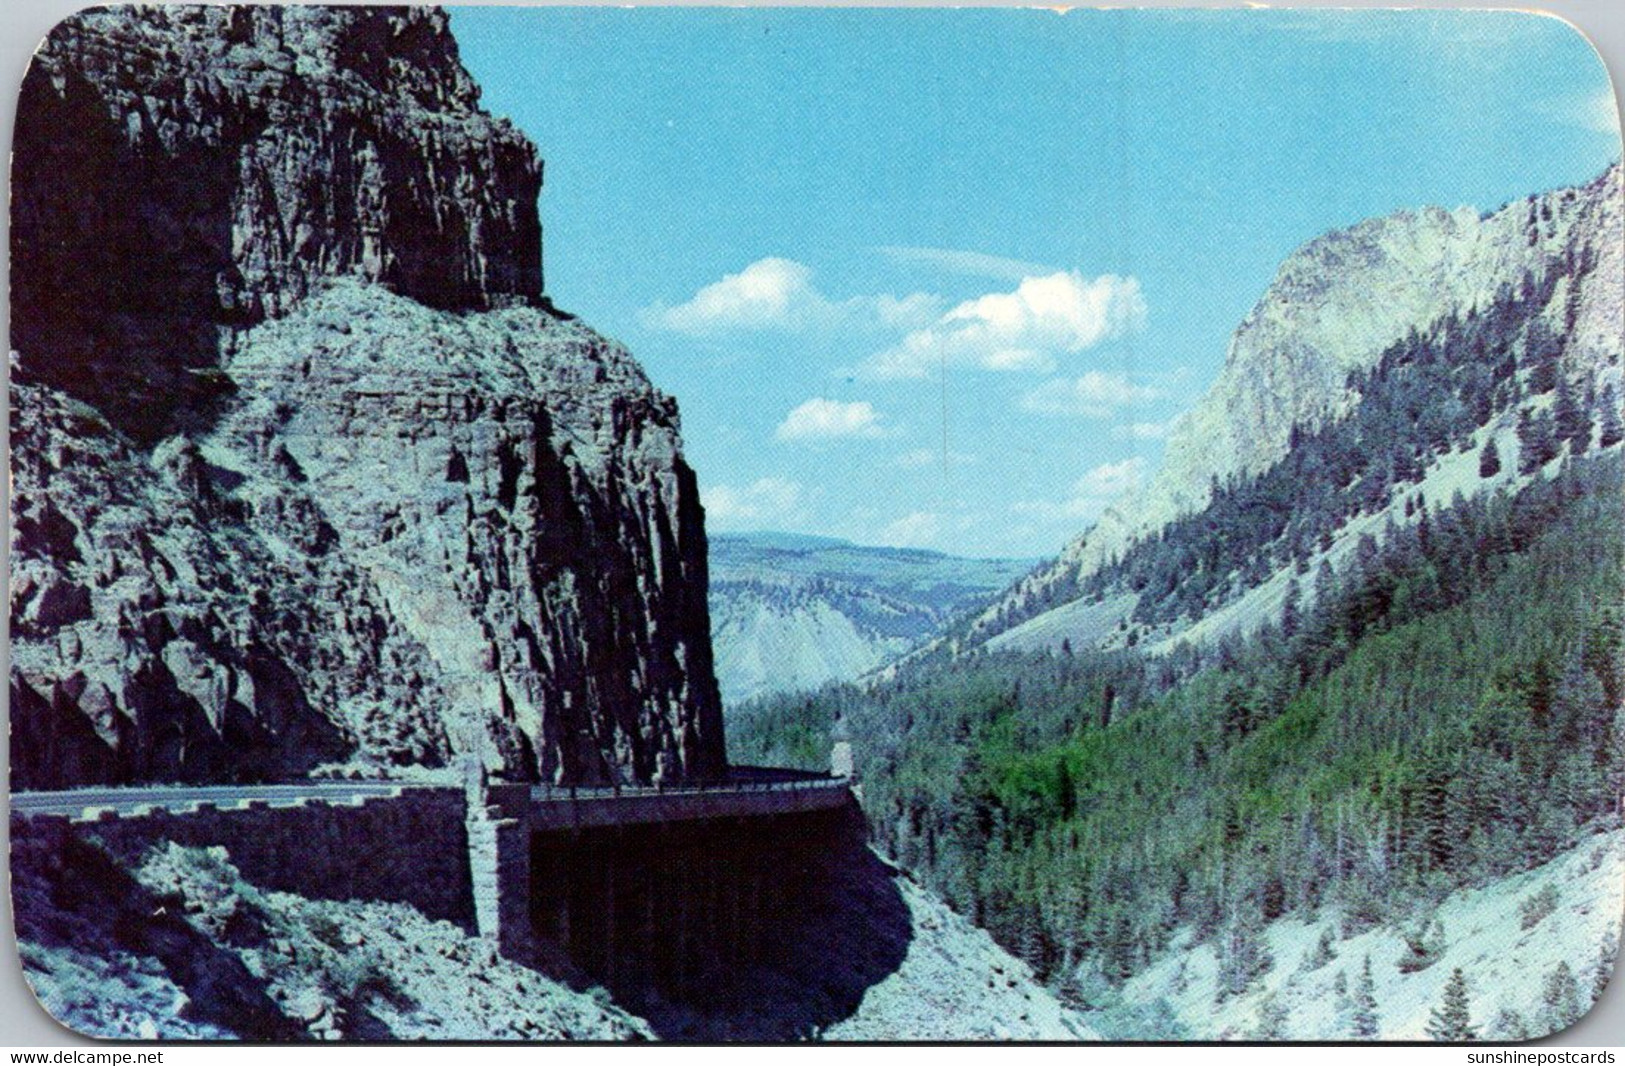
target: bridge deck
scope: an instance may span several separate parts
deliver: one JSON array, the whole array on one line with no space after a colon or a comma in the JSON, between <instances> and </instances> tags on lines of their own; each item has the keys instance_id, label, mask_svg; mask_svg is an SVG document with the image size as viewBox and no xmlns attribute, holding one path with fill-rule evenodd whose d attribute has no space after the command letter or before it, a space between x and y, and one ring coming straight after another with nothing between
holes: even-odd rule
<instances>
[{"instance_id":1,"label":"bridge deck","mask_svg":"<svg viewBox=\"0 0 1625 1066\"><path fill-rule=\"evenodd\" d=\"M722 783L661 789L649 788L492 786L492 797L509 818L521 813L535 830L550 830L717 818L761 816L837 808L847 801L849 781L820 775L742 767ZM48 792L14 792L9 796L12 816L66 816L77 820L148 815L159 811L182 816L210 809L286 808L321 803L351 806L399 798L405 791L462 791L451 787L395 782L333 780L274 785L151 786L97 787Z\"/></svg>"},{"instance_id":2,"label":"bridge deck","mask_svg":"<svg viewBox=\"0 0 1625 1066\"><path fill-rule=\"evenodd\" d=\"M529 824L538 831L719 818L752 817L839 808L849 801L849 781L839 778L805 776L786 779L736 779L722 784L691 788L575 789L540 787L530 789Z\"/></svg>"}]
</instances>

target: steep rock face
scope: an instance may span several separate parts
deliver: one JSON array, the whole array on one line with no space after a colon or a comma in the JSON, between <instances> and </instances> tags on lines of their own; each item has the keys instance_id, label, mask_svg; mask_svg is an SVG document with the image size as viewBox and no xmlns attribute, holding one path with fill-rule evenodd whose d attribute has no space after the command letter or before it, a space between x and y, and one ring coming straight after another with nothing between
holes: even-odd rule
<instances>
[{"instance_id":1,"label":"steep rock face","mask_svg":"<svg viewBox=\"0 0 1625 1066\"><path fill-rule=\"evenodd\" d=\"M14 172L13 568L13 786L50 787L88 781L241 779L286 776L326 763L439 765L466 753L515 778L592 782L714 777L725 768L722 726L708 638L704 523L672 400L655 391L624 349L546 308L540 294L536 156L521 135L479 111L441 13L429 9L126 9L89 12L58 27L29 76ZM68 164L52 169L43 133L75 107L85 136L60 138Z\"/></svg>"},{"instance_id":2,"label":"steep rock face","mask_svg":"<svg viewBox=\"0 0 1625 1066\"><path fill-rule=\"evenodd\" d=\"M320 278L354 274L435 307L473 309L535 299L541 292L540 228L535 208L542 170L531 144L507 123L478 110L478 89L460 65L444 12L426 8L212 7L95 8L58 25L40 49L24 81L16 128L13 215L13 343L37 375L103 408L115 424L150 440L212 395L212 379L184 372L212 367L221 327L241 327L288 308Z\"/></svg>"},{"instance_id":3,"label":"steep rock face","mask_svg":"<svg viewBox=\"0 0 1625 1066\"><path fill-rule=\"evenodd\" d=\"M1020 601L1065 602L1079 581L1172 520L1205 507L1213 480L1265 469L1286 453L1293 425L1313 427L1346 411L1360 399L1347 388L1349 372L1374 365L1389 345L1457 313L1488 306L1501 288L1518 286L1526 276L1574 272L1578 282L1560 281L1544 314L1554 331L1569 337L1564 359L1574 374L1596 374L1619 361L1619 322L1625 307L1621 263L1621 168L1617 163L1589 184L1524 198L1483 216L1471 208L1405 211L1316 237L1286 259L1269 289L1233 334L1220 376L1196 407L1174 424L1161 466L1149 485L1115 503L1094 526L1067 546L1053 566L1036 571L975 622L971 639L988 639L1007 627L1011 605Z\"/></svg>"}]
</instances>

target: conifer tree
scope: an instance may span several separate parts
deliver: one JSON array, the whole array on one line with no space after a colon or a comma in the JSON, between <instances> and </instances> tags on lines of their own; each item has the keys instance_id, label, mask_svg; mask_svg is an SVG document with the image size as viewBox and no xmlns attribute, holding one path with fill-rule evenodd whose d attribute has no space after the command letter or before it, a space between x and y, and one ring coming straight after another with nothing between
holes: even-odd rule
<instances>
[{"instance_id":1,"label":"conifer tree","mask_svg":"<svg viewBox=\"0 0 1625 1066\"><path fill-rule=\"evenodd\" d=\"M1284 1005L1280 1002L1274 990L1264 993L1259 1003L1257 1018L1251 1039L1263 1041L1283 1040L1287 1038L1287 1026L1289 1015Z\"/></svg>"},{"instance_id":2,"label":"conifer tree","mask_svg":"<svg viewBox=\"0 0 1625 1066\"><path fill-rule=\"evenodd\" d=\"M1477 1039L1477 1032L1471 1021L1468 989L1464 971L1457 966L1445 987L1440 1003L1432 1012L1426 1028L1427 1035L1434 1040L1444 1042L1468 1041Z\"/></svg>"},{"instance_id":3,"label":"conifer tree","mask_svg":"<svg viewBox=\"0 0 1625 1066\"><path fill-rule=\"evenodd\" d=\"M1517 430L1520 447L1518 470L1522 475L1535 472L1556 455L1556 450L1550 413L1527 408L1520 413Z\"/></svg>"},{"instance_id":4,"label":"conifer tree","mask_svg":"<svg viewBox=\"0 0 1625 1066\"><path fill-rule=\"evenodd\" d=\"M1546 1036L1558 1032L1568 1027L1580 1018L1583 1012L1580 1002L1578 985L1572 971L1566 962L1559 962L1547 976L1544 987L1542 1021Z\"/></svg>"},{"instance_id":5,"label":"conifer tree","mask_svg":"<svg viewBox=\"0 0 1625 1066\"><path fill-rule=\"evenodd\" d=\"M1591 982L1592 1002L1600 1000L1606 989L1614 969L1618 950L1617 941L1611 936L1605 940L1600 949L1598 958L1592 969Z\"/></svg>"},{"instance_id":6,"label":"conifer tree","mask_svg":"<svg viewBox=\"0 0 1625 1066\"><path fill-rule=\"evenodd\" d=\"M1598 404L1600 408L1600 432L1599 445L1606 448L1618 443L1625 438L1625 420L1622 420L1618 397L1612 384L1605 386L1599 395Z\"/></svg>"},{"instance_id":7,"label":"conifer tree","mask_svg":"<svg viewBox=\"0 0 1625 1066\"><path fill-rule=\"evenodd\" d=\"M1564 377L1559 377L1553 411L1553 428L1555 440L1559 442L1566 441L1570 443L1570 453L1576 455L1581 454L1588 449L1592 426L1589 413L1576 395L1574 389Z\"/></svg>"},{"instance_id":8,"label":"conifer tree","mask_svg":"<svg viewBox=\"0 0 1625 1066\"><path fill-rule=\"evenodd\" d=\"M1501 461L1494 438L1490 437L1486 442L1480 454L1479 461L1479 475L1484 478L1493 477L1501 471L1502 467Z\"/></svg>"},{"instance_id":9,"label":"conifer tree","mask_svg":"<svg viewBox=\"0 0 1625 1066\"><path fill-rule=\"evenodd\" d=\"M1284 640L1291 642L1301 627L1301 587L1297 577L1293 576L1289 581L1285 592L1281 620L1281 635Z\"/></svg>"},{"instance_id":10,"label":"conifer tree","mask_svg":"<svg viewBox=\"0 0 1625 1066\"><path fill-rule=\"evenodd\" d=\"M1364 960L1361 972L1354 989L1351 1028L1351 1035L1358 1039L1376 1039L1380 1034L1380 1024L1375 997L1375 989L1370 960L1368 955Z\"/></svg>"},{"instance_id":11,"label":"conifer tree","mask_svg":"<svg viewBox=\"0 0 1625 1066\"><path fill-rule=\"evenodd\" d=\"M1512 1042L1527 1040L1531 1035L1521 1013L1502 1006L1489 1027L1489 1034L1499 1041Z\"/></svg>"},{"instance_id":12,"label":"conifer tree","mask_svg":"<svg viewBox=\"0 0 1625 1066\"><path fill-rule=\"evenodd\" d=\"M1329 925L1322 933L1315 946L1310 952L1306 954L1302 968L1306 972L1312 972L1330 963L1336 956L1332 931Z\"/></svg>"},{"instance_id":13,"label":"conifer tree","mask_svg":"<svg viewBox=\"0 0 1625 1066\"><path fill-rule=\"evenodd\" d=\"M1226 997L1244 994L1256 979L1269 971L1274 962L1263 934L1262 924L1256 914L1246 912L1234 918L1221 935L1219 957L1219 981L1215 999L1222 1002Z\"/></svg>"}]
</instances>

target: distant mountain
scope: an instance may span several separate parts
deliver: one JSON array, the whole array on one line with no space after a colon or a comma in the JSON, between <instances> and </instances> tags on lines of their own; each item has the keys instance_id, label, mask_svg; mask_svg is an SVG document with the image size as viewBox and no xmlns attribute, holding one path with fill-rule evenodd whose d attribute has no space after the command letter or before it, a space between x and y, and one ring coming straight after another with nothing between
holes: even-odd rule
<instances>
[{"instance_id":1,"label":"distant mountain","mask_svg":"<svg viewBox=\"0 0 1625 1066\"><path fill-rule=\"evenodd\" d=\"M1552 417L1555 377L1529 388L1528 368L1545 359L1557 368L1576 402L1597 414L1620 396L1621 170L1617 163L1589 184L1530 196L1482 215L1473 209L1404 211L1322 235L1294 252L1231 339L1226 363L1212 389L1173 429L1162 468L1144 489L1123 498L1049 564L1035 569L954 637L959 648L1122 646L1142 639L1168 646L1179 637L1201 640L1253 628L1281 611L1291 561L1298 570L1348 558L1362 533L1390 518L1412 522L1418 496L1444 504L1454 494L1518 487L1519 424L1542 412ZM1184 522L1184 540L1192 545L1210 522L1209 507L1228 488L1228 508L1274 506L1290 512L1297 532L1318 521L1316 545L1297 535L1243 559L1231 541L1225 556L1169 553L1163 544ZM1301 477L1330 475L1329 467L1283 464L1290 451L1317 441L1320 460L1337 453L1340 483L1304 483ZM1175 609L1147 601L1149 571L1159 580L1179 578L1183 600ZM1478 453L1492 440L1505 462L1494 476L1479 476ZM1326 494L1347 489L1358 477L1360 497L1335 506ZM1251 529L1287 534L1286 523L1243 523ZM1337 513L1306 506L1312 496ZM1361 411L1380 392L1380 409ZM1363 463L1375 449L1381 462Z\"/></svg>"},{"instance_id":2,"label":"distant mountain","mask_svg":"<svg viewBox=\"0 0 1625 1066\"><path fill-rule=\"evenodd\" d=\"M857 678L936 634L946 622L972 609L1031 568L1031 560L967 559L924 550L859 546L842 540L789 533L714 534L710 539L710 606L717 675L725 702L738 703L765 694L810 689L829 681Z\"/></svg>"}]
</instances>

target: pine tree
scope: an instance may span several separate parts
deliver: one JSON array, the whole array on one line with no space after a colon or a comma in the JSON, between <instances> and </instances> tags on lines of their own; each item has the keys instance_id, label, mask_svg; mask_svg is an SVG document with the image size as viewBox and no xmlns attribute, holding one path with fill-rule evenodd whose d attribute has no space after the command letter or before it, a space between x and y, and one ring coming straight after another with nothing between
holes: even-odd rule
<instances>
[{"instance_id":1,"label":"pine tree","mask_svg":"<svg viewBox=\"0 0 1625 1066\"><path fill-rule=\"evenodd\" d=\"M1222 934L1219 945L1219 979L1215 999L1221 1002L1228 997L1245 993L1255 980L1270 970L1273 960L1263 933L1261 922L1255 914L1248 912L1234 918Z\"/></svg>"},{"instance_id":2,"label":"pine tree","mask_svg":"<svg viewBox=\"0 0 1625 1066\"><path fill-rule=\"evenodd\" d=\"M1557 451L1552 427L1552 419L1548 412L1527 408L1520 412L1517 431L1520 448L1518 470L1520 474L1529 474L1538 470L1555 455Z\"/></svg>"},{"instance_id":3,"label":"pine tree","mask_svg":"<svg viewBox=\"0 0 1625 1066\"><path fill-rule=\"evenodd\" d=\"M1602 944L1598 958L1592 970L1591 990L1593 1003L1599 1001L1605 992L1615 966L1618 950L1617 942L1610 936Z\"/></svg>"},{"instance_id":4,"label":"pine tree","mask_svg":"<svg viewBox=\"0 0 1625 1066\"><path fill-rule=\"evenodd\" d=\"M1314 948L1305 955L1302 966L1303 972L1311 972L1317 970L1333 961L1336 956L1332 931L1329 925L1322 933Z\"/></svg>"},{"instance_id":5,"label":"pine tree","mask_svg":"<svg viewBox=\"0 0 1625 1066\"><path fill-rule=\"evenodd\" d=\"M1583 1012L1580 1002L1578 985L1572 971L1566 962L1559 962L1547 976L1544 987L1542 1021L1546 1035L1554 1034L1566 1028L1579 1019Z\"/></svg>"},{"instance_id":6,"label":"pine tree","mask_svg":"<svg viewBox=\"0 0 1625 1066\"><path fill-rule=\"evenodd\" d=\"M1427 1035L1434 1040L1444 1042L1470 1041L1477 1039L1477 1032L1471 1021L1468 988L1463 970L1459 967L1454 970L1444 990L1440 1004L1432 1012L1426 1028Z\"/></svg>"},{"instance_id":7,"label":"pine tree","mask_svg":"<svg viewBox=\"0 0 1625 1066\"><path fill-rule=\"evenodd\" d=\"M1538 320L1530 324L1526 339L1525 363L1530 368L1529 389L1532 394L1542 394L1556 387L1559 377L1559 362L1562 350L1561 342L1544 323Z\"/></svg>"},{"instance_id":8,"label":"pine tree","mask_svg":"<svg viewBox=\"0 0 1625 1066\"><path fill-rule=\"evenodd\" d=\"M1375 997L1375 990L1369 955L1364 960L1361 973L1354 990L1352 1008L1351 1035L1358 1039L1376 1039L1380 1034L1380 1024Z\"/></svg>"},{"instance_id":9,"label":"pine tree","mask_svg":"<svg viewBox=\"0 0 1625 1066\"><path fill-rule=\"evenodd\" d=\"M1581 454L1588 449L1592 429L1590 415L1565 377L1560 377L1557 384L1557 391L1553 409L1553 429L1555 441L1569 441L1571 454Z\"/></svg>"},{"instance_id":10,"label":"pine tree","mask_svg":"<svg viewBox=\"0 0 1625 1066\"><path fill-rule=\"evenodd\" d=\"M1488 478L1493 477L1501 471L1502 466L1494 438L1490 437L1486 442L1480 454L1479 461L1479 477Z\"/></svg>"},{"instance_id":11,"label":"pine tree","mask_svg":"<svg viewBox=\"0 0 1625 1066\"><path fill-rule=\"evenodd\" d=\"M1257 1018L1251 1039L1262 1041L1274 1041L1286 1039L1289 1016L1285 1006L1281 1004L1274 990L1264 993L1259 1003Z\"/></svg>"},{"instance_id":12,"label":"pine tree","mask_svg":"<svg viewBox=\"0 0 1625 1066\"><path fill-rule=\"evenodd\" d=\"M1606 448L1618 443L1625 438L1625 420L1622 420L1618 398L1613 386L1609 384L1603 388L1598 398L1600 430L1599 446Z\"/></svg>"},{"instance_id":13,"label":"pine tree","mask_svg":"<svg viewBox=\"0 0 1625 1066\"><path fill-rule=\"evenodd\" d=\"M1301 613L1301 587L1297 577L1293 576L1289 581L1285 592L1281 620L1281 636L1287 641L1291 641L1300 629L1302 620Z\"/></svg>"},{"instance_id":14,"label":"pine tree","mask_svg":"<svg viewBox=\"0 0 1625 1066\"><path fill-rule=\"evenodd\" d=\"M1529 1039L1531 1035L1523 1018L1518 1012L1502 1006L1489 1027L1489 1035L1498 1041L1515 1042Z\"/></svg>"}]
</instances>

